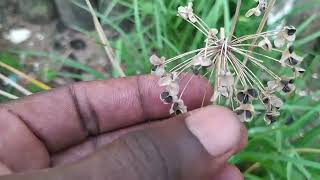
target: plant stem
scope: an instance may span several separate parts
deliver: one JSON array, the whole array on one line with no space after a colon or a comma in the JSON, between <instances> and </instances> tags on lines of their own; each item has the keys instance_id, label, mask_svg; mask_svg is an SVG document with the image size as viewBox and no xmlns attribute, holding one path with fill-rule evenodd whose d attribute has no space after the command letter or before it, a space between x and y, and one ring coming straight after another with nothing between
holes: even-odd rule
<instances>
[{"instance_id":1,"label":"plant stem","mask_svg":"<svg viewBox=\"0 0 320 180\"><path fill-rule=\"evenodd\" d=\"M114 69L118 72L121 77L126 77L125 73L124 72L120 66L115 59L115 57L112 49L107 38L101 25L90 2L89 0L86 0L86 3L92 16L96 30L102 43L104 46L104 50L105 50L108 57Z\"/></svg>"},{"instance_id":2,"label":"plant stem","mask_svg":"<svg viewBox=\"0 0 320 180\"><path fill-rule=\"evenodd\" d=\"M2 90L0 90L0 95L4 96L10 99L17 99L20 98L16 96L6 92Z\"/></svg>"},{"instance_id":3,"label":"plant stem","mask_svg":"<svg viewBox=\"0 0 320 180\"><path fill-rule=\"evenodd\" d=\"M9 78L4 75L0 73L0 79L2 79L4 83L6 83L13 87L22 93L22 94L27 95L31 95L32 93L26 89L15 82Z\"/></svg>"},{"instance_id":4,"label":"plant stem","mask_svg":"<svg viewBox=\"0 0 320 180\"><path fill-rule=\"evenodd\" d=\"M242 0L237 0L237 5L235 14L233 20L229 35L229 40L232 40L232 37L234 33L235 29L238 19L239 15L242 2Z\"/></svg>"}]
</instances>

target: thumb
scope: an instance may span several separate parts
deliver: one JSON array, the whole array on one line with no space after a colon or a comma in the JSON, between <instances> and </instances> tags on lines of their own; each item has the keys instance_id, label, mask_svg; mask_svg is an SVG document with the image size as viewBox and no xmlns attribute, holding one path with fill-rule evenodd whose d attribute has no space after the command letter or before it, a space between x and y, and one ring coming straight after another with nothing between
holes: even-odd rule
<instances>
[{"instance_id":1,"label":"thumb","mask_svg":"<svg viewBox=\"0 0 320 180\"><path fill-rule=\"evenodd\" d=\"M216 179L225 166L227 159L242 148L246 141L246 133L241 123L232 112L224 108L211 106L165 121L138 131L132 132L120 138L93 155L75 164L65 167L58 167L50 171L43 172L41 178L49 179L48 174L57 174L64 179L93 179L98 180L107 179L114 180L118 179L145 180L155 179L160 180L177 180Z\"/></svg>"}]
</instances>

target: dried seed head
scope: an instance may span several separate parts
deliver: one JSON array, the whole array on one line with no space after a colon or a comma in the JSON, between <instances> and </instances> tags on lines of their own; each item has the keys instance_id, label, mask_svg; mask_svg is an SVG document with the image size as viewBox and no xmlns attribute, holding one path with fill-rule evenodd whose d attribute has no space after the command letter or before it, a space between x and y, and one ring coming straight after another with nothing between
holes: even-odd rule
<instances>
[{"instance_id":1,"label":"dried seed head","mask_svg":"<svg viewBox=\"0 0 320 180\"><path fill-rule=\"evenodd\" d=\"M266 96L262 98L262 100L264 104L266 107L267 111L271 111L273 109L280 109L283 105L283 101L278 97L274 95L268 94Z\"/></svg>"},{"instance_id":2,"label":"dried seed head","mask_svg":"<svg viewBox=\"0 0 320 180\"><path fill-rule=\"evenodd\" d=\"M294 67L298 65L302 62L304 58L299 56L294 52L293 53L293 49L291 45L289 48L284 51L283 50L282 56L280 62L282 66L287 67Z\"/></svg>"},{"instance_id":3,"label":"dried seed head","mask_svg":"<svg viewBox=\"0 0 320 180\"><path fill-rule=\"evenodd\" d=\"M258 45L259 47L263 48L263 49L268 51L272 51L273 46L272 45L272 44L268 38L267 37L263 37L265 38L259 42Z\"/></svg>"},{"instance_id":4,"label":"dried seed head","mask_svg":"<svg viewBox=\"0 0 320 180\"><path fill-rule=\"evenodd\" d=\"M187 112L187 108L184 104L183 100L180 99L174 102L173 103L170 110L170 114L175 114L177 115L182 114Z\"/></svg>"},{"instance_id":5,"label":"dried seed head","mask_svg":"<svg viewBox=\"0 0 320 180\"><path fill-rule=\"evenodd\" d=\"M197 20L193 13L193 6L192 2L189 2L187 6L180 6L178 9L178 13L177 15L188 21L193 22L191 23L195 23Z\"/></svg>"},{"instance_id":6,"label":"dried seed head","mask_svg":"<svg viewBox=\"0 0 320 180\"><path fill-rule=\"evenodd\" d=\"M199 56L195 56L192 61L194 62L192 62L194 66L198 66L207 67L211 66L212 62L210 59L200 55Z\"/></svg>"},{"instance_id":7,"label":"dried seed head","mask_svg":"<svg viewBox=\"0 0 320 180\"><path fill-rule=\"evenodd\" d=\"M252 105L250 104L241 104L235 111L236 115L237 115L241 122L250 122L252 119L254 115L254 109Z\"/></svg>"},{"instance_id":8,"label":"dried seed head","mask_svg":"<svg viewBox=\"0 0 320 180\"><path fill-rule=\"evenodd\" d=\"M258 97L258 93L256 89L250 88L251 89L246 89L248 90L238 92L237 97L238 102L242 104L246 104L251 102L252 100L257 98Z\"/></svg>"},{"instance_id":9,"label":"dried seed head","mask_svg":"<svg viewBox=\"0 0 320 180\"><path fill-rule=\"evenodd\" d=\"M298 77L305 73L306 70L300 67L295 67L292 69L294 73L295 78L296 77Z\"/></svg>"},{"instance_id":10,"label":"dried seed head","mask_svg":"<svg viewBox=\"0 0 320 180\"><path fill-rule=\"evenodd\" d=\"M278 111L283 105L283 101L274 94L280 92L290 93L295 90L294 79L305 71L299 66L304 58L295 54L292 44L296 37L296 29L292 26L286 26L281 29L265 32L261 32L259 27L256 34L248 34L237 38L233 34L236 21L234 21L229 34L226 34L224 28L217 29L211 28L192 11L192 2L187 5L178 7L178 15L187 21L204 35L204 47L190 51L168 59L153 56L149 59L152 65L152 74L160 76L159 85L165 87L165 91L161 93L160 98L163 102L171 104L170 114L178 114L186 112L187 108L181 98L187 88L192 88L189 84L195 75L201 76L208 78L210 84L214 84L214 94L211 99L214 104L225 105L229 106L233 109L243 122L251 121L254 115L254 110L252 104L253 100L258 100L265 106L265 120L267 124L274 122L276 117L280 115ZM269 13L273 4L268 4L266 0L254 0L259 4L247 12L245 16L260 15L264 12ZM183 88L179 87L180 75L184 72L190 72L194 73L187 82ZM287 68L293 72L289 77L281 77L281 71L276 65L280 68ZM259 78L261 77L256 72L261 72L267 79L267 84ZM235 17L239 17L240 2L237 6ZM265 61L272 61L276 63L271 66ZM280 61L274 56L281 56ZM268 13L262 18L266 20ZM182 91L178 98L180 88ZM274 40L273 45L269 40ZM189 77L182 75L182 78Z\"/></svg>"},{"instance_id":11,"label":"dried seed head","mask_svg":"<svg viewBox=\"0 0 320 180\"><path fill-rule=\"evenodd\" d=\"M291 26L286 26L280 31L279 31L275 40L274 43L277 48L280 48L284 46L286 42L290 42L290 43L294 41L296 37L295 33L296 31L295 27Z\"/></svg>"},{"instance_id":12,"label":"dried seed head","mask_svg":"<svg viewBox=\"0 0 320 180\"><path fill-rule=\"evenodd\" d=\"M172 97L168 91L165 91L160 94L160 99L166 104L168 104L172 103L174 98L173 99L173 95Z\"/></svg>"},{"instance_id":13,"label":"dried seed head","mask_svg":"<svg viewBox=\"0 0 320 180\"><path fill-rule=\"evenodd\" d=\"M159 58L158 56L154 55L153 54L150 58L150 62L152 66L151 73L153 75L159 76L163 76L165 73L165 58L163 57Z\"/></svg>"}]
</instances>

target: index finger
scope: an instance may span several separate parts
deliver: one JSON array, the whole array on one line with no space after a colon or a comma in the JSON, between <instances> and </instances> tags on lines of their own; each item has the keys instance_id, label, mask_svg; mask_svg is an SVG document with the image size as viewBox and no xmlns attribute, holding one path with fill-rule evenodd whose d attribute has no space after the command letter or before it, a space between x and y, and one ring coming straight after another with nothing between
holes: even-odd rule
<instances>
[{"instance_id":1,"label":"index finger","mask_svg":"<svg viewBox=\"0 0 320 180\"><path fill-rule=\"evenodd\" d=\"M88 136L92 136L112 131L137 124L149 120L167 118L169 115L169 105L164 105L158 97L163 89L158 86L158 78L153 76L134 76L132 77L105 81L83 82L60 88L28 97L2 105L0 108L8 109L11 114L25 124L44 144L50 152L56 152L84 141ZM207 81L200 77L196 77L187 85L190 86L184 93L183 99L190 110L200 107L205 93L207 93L205 103L207 103L212 93L212 90ZM189 78L184 78L181 82L182 88L190 78L188 74ZM2 118L9 123L18 122L16 121L10 121L10 118Z\"/></svg>"}]
</instances>

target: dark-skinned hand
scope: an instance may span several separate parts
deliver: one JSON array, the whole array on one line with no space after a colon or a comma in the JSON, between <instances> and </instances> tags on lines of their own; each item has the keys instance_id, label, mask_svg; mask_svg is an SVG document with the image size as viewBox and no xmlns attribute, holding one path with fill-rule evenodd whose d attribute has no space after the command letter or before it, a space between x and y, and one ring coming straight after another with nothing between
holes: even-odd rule
<instances>
[{"instance_id":1,"label":"dark-skinned hand","mask_svg":"<svg viewBox=\"0 0 320 180\"><path fill-rule=\"evenodd\" d=\"M151 76L135 76L131 77L106 81L84 82L33 95L14 101L0 105L0 180L69 180L73 179L82 180L238 180L243 179L239 170L234 166L227 163L230 156L238 152L245 146L247 137L245 128L230 110L216 106L209 106L200 109L205 94L204 104L207 105L213 92L207 81L199 77L195 78L189 85L182 97L188 107L189 112L180 116L170 117L169 112L170 105L164 105L158 97L162 90L157 84L158 78ZM181 87L185 84L187 80L182 80Z\"/></svg>"}]
</instances>

